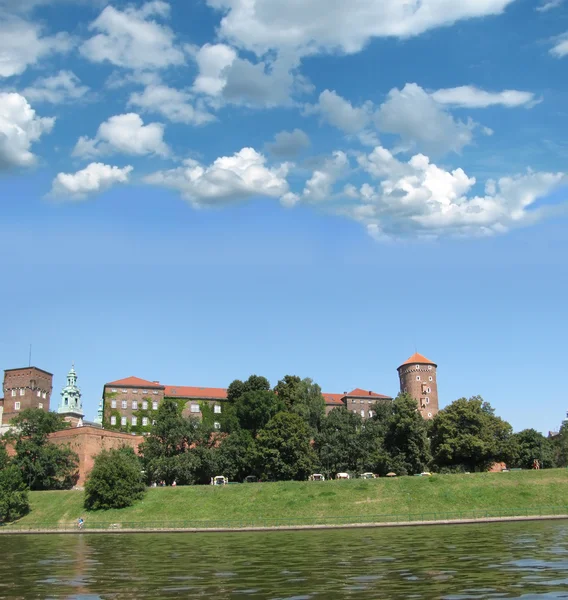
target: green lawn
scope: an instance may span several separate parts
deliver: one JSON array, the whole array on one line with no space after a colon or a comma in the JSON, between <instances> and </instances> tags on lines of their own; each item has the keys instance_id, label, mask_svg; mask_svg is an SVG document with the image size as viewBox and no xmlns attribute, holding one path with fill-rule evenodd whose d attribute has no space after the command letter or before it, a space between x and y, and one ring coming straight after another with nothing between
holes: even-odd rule
<instances>
[{"instance_id":1,"label":"green lawn","mask_svg":"<svg viewBox=\"0 0 568 600\"><path fill-rule=\"evenodd\" d=\"M34 523L57 524L71 523L82 515L88 524L121 522L154 523L167 527L167 522L192 521L221 521L240 520L261 525L263 520L285 519L302 520L312 522L347 517L349 522L373 521L372 517L379 515L393 515L402 520L410 515L417 519L422 513L429 513L427 518L450 518L460 511L466 517L474 511L487 511L489 516L499 516L503 510L513 514L536 514L541 507L568 506L568 469L551 470L422 477L405 477L389 479L312 482L290 482L230 485L221 487L199 486L149 489L144 500L127 509L87 513L82 507L83 493L79 491L49 492L31 492L31 513L18 522L22 525L30 525Z\"/></svg>"}]
</instances>

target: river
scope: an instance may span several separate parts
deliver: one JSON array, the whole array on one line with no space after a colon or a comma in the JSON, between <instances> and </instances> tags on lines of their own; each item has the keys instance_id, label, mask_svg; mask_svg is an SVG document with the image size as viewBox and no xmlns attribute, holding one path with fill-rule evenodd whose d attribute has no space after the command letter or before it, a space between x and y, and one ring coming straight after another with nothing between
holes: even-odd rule
<instances>
[{"instance_id":1,"label":"river","mask_svg":"<svg viewBox=\"0 0 568 600\"><path fill-rule=\"evenodd\" d=\"M249 598L300 600L345 598L372 599L384 598L464 600L482 598L502 598L543 599L568 598L568 521L352 530L213 534L102 534L0 536L0 598L62 598L74 600L168 598Z\"/></svg>"}]
</instances>

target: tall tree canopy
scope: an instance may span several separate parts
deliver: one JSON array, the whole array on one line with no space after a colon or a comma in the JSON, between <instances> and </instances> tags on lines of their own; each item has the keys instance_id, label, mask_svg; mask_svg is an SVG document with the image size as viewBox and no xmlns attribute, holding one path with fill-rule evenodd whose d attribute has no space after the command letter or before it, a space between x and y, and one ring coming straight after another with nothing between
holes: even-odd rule
<instances>
[{"instance_id":1,"label":"tall tree canopy","mask_svg":"<svg viewBox=\"0 0 568 600\"><path fill-rule=\"evenodd\" d=\"M229 386L227 390L227 399L231 402L236 401L239 397L245 393L259 391L270 391L270 383L264 376L252 375L244 382L240 380L234 380Z\"/></svg>"},{"instance_id":2,"label":"tall tree canopy","mask_svg":"<svg viewBox=\"0 0 568 600\"><path fill-rule=\"evenodd\" d=\"M235 413L241 428L251 431L254 435L268 423L272 417L273 417L284 408L283 401L272 391L263 390L261 391L249 391L244 393L235 401L234 408Z\"/></svg>"},{"instance_id":3,"label":"tall tree canopy","mask_svg":"<svg viewBox=\"0 0 568 600\"><path fill-rule=\"evenodd\" d=\"M13 465L4 468L0 470L0 523L11 521L16 519L24 515L29 512L28 489L22 477L21 471L17 466Z\"/></svg>"},{"instance_id":4,"label":"tall tree canopy","mask_svg":"<svg viewBox=\"0 0 568 600\"><path fill-rule=\"evenodd\" d=\"M297 376L286 375L283 379L279 381L274 390L277 394L279 399L283 402L287 410L302 417L314 431L319 430L325 414L325 401L322 395L321 388L309 378L302 379Z\"/></svg>"},{"instance_id":5,"label":"tall tree canopy","mask_svg":"<svg viewBox=\"0 0 568 600\"><path fill-rule=\"evenodd\" d=\"M532 468L535 460L539 461L541 468L550 468L555 466L555 460L553 446L552 442L534 429L526 429L512 435L510 446L510 457L508 461L508 466L515 468L519 468L528 469Z\"/></svg>"},{"instance_id":6,"label":"tall tree canopy","mask_svg":"<svg viewBox=\"0 0 568 600\"><path fill-rule=\"evenodd\" d=\"M431 427L431 446L435 464L440 469L475 471L485 471L495 462L506 460L509 454L512 429L510 425L495 415L492 407L480 397L476 396L469 399L463 398L457 400L439 412L433 420Z\"/></svg>"}]
</instances>

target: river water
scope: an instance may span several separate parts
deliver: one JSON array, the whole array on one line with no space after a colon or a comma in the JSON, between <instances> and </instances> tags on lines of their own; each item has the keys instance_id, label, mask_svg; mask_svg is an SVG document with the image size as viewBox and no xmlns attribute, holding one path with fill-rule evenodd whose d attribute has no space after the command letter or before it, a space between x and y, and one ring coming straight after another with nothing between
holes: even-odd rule
<instances>
[{"instance_id":1,"label":"river water","mask_svg":"<svg viewBox=\"0 0 568 600\"><path fill-rule=\"evenodd\" d=\"M287 532L211 534L100 534L0 536L0 598L57 598L93 600L97 599L192 598L332 599L337 598L377 599L384 598L464 600L482 598L520 598L524 600L568 598L568 521L415 527L410 528Z\"/></svg>"}]
</instances>

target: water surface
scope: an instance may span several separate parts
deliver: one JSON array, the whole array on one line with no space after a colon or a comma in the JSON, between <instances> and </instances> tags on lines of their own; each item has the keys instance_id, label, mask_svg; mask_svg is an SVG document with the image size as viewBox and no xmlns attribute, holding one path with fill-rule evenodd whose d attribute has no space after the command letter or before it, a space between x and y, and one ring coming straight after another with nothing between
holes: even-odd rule
<instances>
[{"instance_id":1,"label":"water surface","mask_svg":"<svg viewBox=\"0 0 568 600\"><path fill-rule=\"evenodd\" d=\"M533 523L507 523L459 526L296 532L206 534L104 534L0 536L0 598L61 598L83 600L135 598L256 598L285 600L352 598L362 599L393 598L464 600L481 598L568 599L568 521Z\"/></svg>"}]
</instances>

